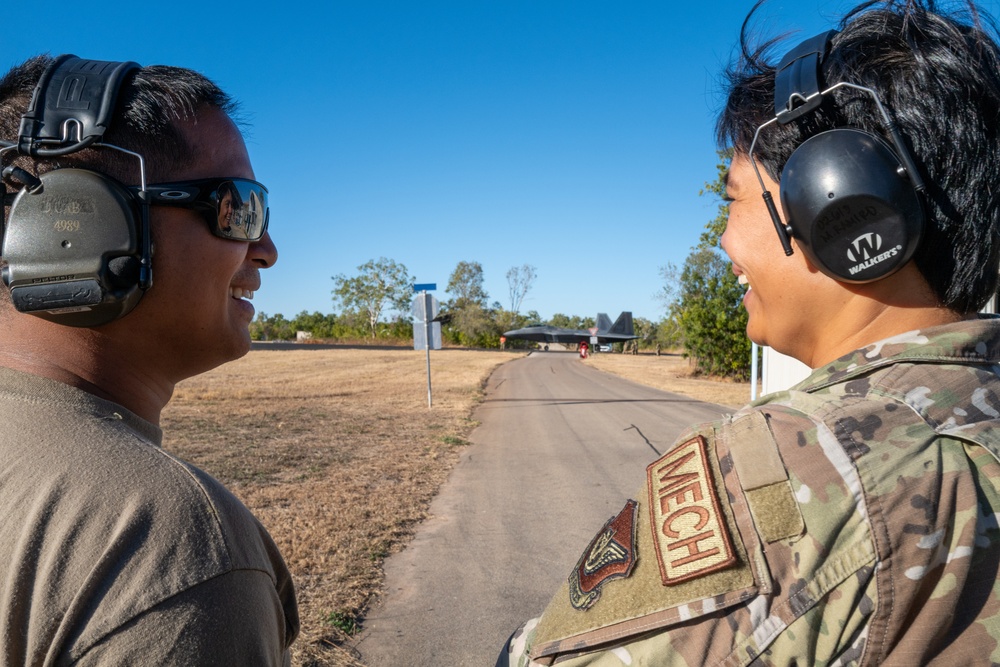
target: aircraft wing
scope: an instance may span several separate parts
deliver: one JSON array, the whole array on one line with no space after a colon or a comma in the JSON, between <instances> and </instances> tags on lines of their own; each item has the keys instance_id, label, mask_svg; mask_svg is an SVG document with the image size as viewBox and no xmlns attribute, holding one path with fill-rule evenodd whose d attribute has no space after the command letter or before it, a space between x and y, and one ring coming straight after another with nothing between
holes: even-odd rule
<instances>
[{"instance_id":1,"label":"aircraft wing","mask_svg":"<svg viewBox=\"0 0 1000 667\"><path fill-rule=\"evenodd\" d=\"M588 330L568 329L545 325L541 325L504 332L504 336L511 339L519 339L547 343L578 344L582 342L590 343L593 334ZM632 313L624 310L612 325L610 319L605 313L598 314L598 324L596 336L599 343L627 341L638 338L634 331Z\"/></svg>"},{"instance_id":2,"label":"aircraft wing","mask_svg":"<svg viewBox=\"0 0 1000 667\"><path fill-rule=\"evenodd\" d=\"M567 329L549 326L537 326L503 332L505 337L511 339L519 339L547 343L577 344L582 341L590 342L590 331Z\"/></svg>"}]
</instances>

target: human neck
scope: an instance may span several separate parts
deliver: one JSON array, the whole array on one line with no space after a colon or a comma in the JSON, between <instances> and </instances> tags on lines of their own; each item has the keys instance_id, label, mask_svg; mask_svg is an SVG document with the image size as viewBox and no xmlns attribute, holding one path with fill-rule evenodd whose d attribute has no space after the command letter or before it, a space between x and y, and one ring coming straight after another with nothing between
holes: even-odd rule
<instances>
[{"instance_id":1,"label":"human neck","mask_svg":"<svg viewBox=\"0 0 1000 667\"><path fill-rule=\"evenodd\" d=\"M174 382L160 374L154 373L134 357L139 351L128 347L116 346L97 330L71 328L40 321L19 327L19 317L5 319L0 328L0 366L46 378L72 386L120 405L153 424L159 425L160 414L173 392Z\"/></svg>"},{"instance_id":2,"label":"human neck","mask_svg":"<svg viewBox=\"0 0 1000 667\"><path fill-rule=\"evenodd\" d=\"M817 368L854 351L878 341L911 331L957 322L973 316L955 312L941 306L927 283L911 263L885 280L859 285L841 285L837 293L827 295L833 297L822 326L812 326L812 338L801 341L792 355L812 368Z\"/></svg>"},{"instance_id":3,"label":"human neck","mask_svg":"<svg viewBox=\"0 0 1000 667\"><path fill-rule=\"evenodd\" d=\"M875 342L915 330L957 322L971 317L939 307L912 308L884 307L868 314L860 314L853 318L844 314L838 320L838 326L828 332L824 341L812 346L813 353L808 359L800 359L812 368L818 368L856 350L867 346Z\"/></svg>"}]
</instances>

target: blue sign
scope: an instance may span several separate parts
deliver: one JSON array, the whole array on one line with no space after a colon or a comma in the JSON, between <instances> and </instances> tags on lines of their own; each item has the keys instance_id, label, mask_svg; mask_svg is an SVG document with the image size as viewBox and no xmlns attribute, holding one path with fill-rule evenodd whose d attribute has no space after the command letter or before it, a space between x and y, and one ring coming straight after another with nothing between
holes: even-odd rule
<instances>
[{"instance_id":1,"label":"blue sign","mask_svg":"<svg viewBox=\"0 0 1000 667\"><path fill-rule=\"evenodd\" d=\"M436 291L436 283L427 283L425 284L413 284L413 289L415 292L428 291Z\"/></svg>"}]
</instances>

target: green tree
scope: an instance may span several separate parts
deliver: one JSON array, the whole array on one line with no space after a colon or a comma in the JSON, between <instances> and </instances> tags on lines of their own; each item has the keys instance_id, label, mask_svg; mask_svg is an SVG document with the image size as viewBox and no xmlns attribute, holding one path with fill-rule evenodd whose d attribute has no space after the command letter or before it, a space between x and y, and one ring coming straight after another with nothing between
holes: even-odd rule
<instances>
[{"instance_id":1,"label":"green tree","mask_svg":"<svg viewBox=\"0 0 1000 667\"><path fill-rule=\"evenodd\" d=\"M344 328L338 320L337 316L333 314L324 314L317 311L310 313L306 311L302 311L291 321L296 332L303 331L310 333L314 339L329 339L341 337L344 332Z\"/></svg>"},{"instance_id":2,"label":"green tree","mask_svg":"<svg viewBox=\"0 0 1000 667\"><path fill-rule=\"evenodd\" d=\"M721 237L725 230L729 213L729 206L726 196L726 182L730 165L733 155L732 148L718 151L719 161L716 166L717 171L716 180L705 183L703 189L699 191L699 196L712 195L720 200L716 217L708 223L699 240L698 248L716 248L721 250Z\"/></svg>"},{"instance_id":3,"label":"green tree","mask_svg":"<svg viewBox=\"0 0 1000 667\"><path fill-rule=\"evenodd\" d=\"M584 330L592 328L596 326L596 320L592 317L582 317L578 315L571 316L560 313L555 313L547 323L548 325L563 328Z\"/></svg>"},{"instance_id":4,"label":"green tree","mask_svg":"<svg viewBox=\"0 0 1000 667\"><path fill-rule=\"evenodd\" d=\"M250 334L252 340L290 340L295 338L295 330L291 323L281 314L270 316L263 312L259 312L249 327Z\"/></svg>"},{"instance_id":5,"label":"green tree","mask_svg":"<svg viewBox=\"0 0 1000 667\"><path fill-rule=\"evenodd\" d=\"M668 316L665 322L674 324L677 329L670 333L670 325L663 327L670 337L680 336L686 355L694 359L700 372L746 379L749 374L750 342L746 335L747 314L742 305L743 287L739 285L719 244L728 219L729 206L725 199L725 184L732 155L730 151L720 151L716 180L706 183L699 194L713 196L720 199L717 216L707 224L698 244L686 260L679 276L674 266L661 267L661 275L666 283L656 297L668 305Z\"/></svg>"},{"instance_id":6,"label":"green tree","mask_svg":"<svg viewBox=\"0 0 1000 667\"><path fill-rule=\"evenodd\" d=\"M575 318L571 318L571 317L562 313L555 313L548 321L548 325L561 328L573 328L572 326Z\"/></svg>"},{"instance_id":7,"label":"green tree","mask_svg":"<svg viewBox=\"0 0 1000 667\"><path fill-rule=\"evenodd\" d=\"M731 271L729 262L714 249L702 248L689 255L682 270L680 280L680 293L679 324L683 332L686 354L695 359L699 372L747 379L750 354L750 342L745 333L747 319L745 310L740 305L744 290L735 279Z\"/></svg>"},{"instance_id":8,"label":"green tree","mask_svg":"<svg viewBox=\"0 0 1000 667\"><path fill-rule=\"evenodd\" d=\"M448 340L462 345L480 347L490 346L490 341L495 339L498 346L500 328L492 313L486 307L489 297L483 286L484 280L482 265L478 262L460 261L450 276L447 291L454 297L445 304L445 309L450 316Z\"/></svg>"},{"instance_id":9,"label":"green tree","mask_svg":"<svg viewBox=\"0 0 1000 667\"><path fill-rule=\"evenodd\" d=\"M655 344L657 328L653 322L645 318L639 317L635 317L633 321L634 333L639 337L637 341L641 349L645 349Z\"/></svg>"},{"instance_id":10,"label":"green tree","mask_svg":"<svg viewBox=\"0 0 1000 667\"><path fill-rule=\"evenodd\" d=\"M358 276L348 277L342 274L333 277L335 287L332 293L335 304L339 303L347 311L363 312L367 314L369 330L372 338L376 338L378 325L385 310L408 311L413 281L404 264L382 257L377 260L370 260L358 267Z\"/></svg>"},{"instance_id":11,"label":"green tree","mask_svg":"<svg viewBox=\"0 0 1000 667\"><path fill-rule=\"evenodd\" d=\"M482 266L479 262L472 262L460 261L451 275L446 291L454 297L454 301L460 305L473 304L485 309L488 299L488 295L484 288L484 278Z\"/></svg>"},{"instance_id":12,"label":"green tree","mask_svg":"<svg viewBox=\"0 0 1000 667\"><path fill-rule=\"evenodd\" d=\"M667 315L657 324L656 342L664 349L684 348L684 333L680 323L681 305L678 298L679 294L678 289L680 280L680 276L676 266L671 263L660 267L659 272L663 282L660 290L654 295L661 303Z\"/></svg>"},{"instance_id":13,"label":"green tree","mask_svg":"<svg viewBox=\"0 0 1000 667\"><path fill-rule=\"evenodd\" d=\"M490 311L473 305L470 305L452 313L450 325L453 334L448 339L461 345L475 347L494 347L499 345L500 327Z\"/></svg>"},{"instance_id":14,"label":"green tree","mask_svg":"<svg viewBox=\"0 0 1000 667\"><path fill-rule=\"evenodd\" d=\"M518 314L506 309L498 302L494 301L491 306L490 313L495 329L495 334L490 334L484 342L486 347L499 347L500 343L499 339L503 332L521 328L540 323L540 318L535 311L526 315ZM508 339L505 343L506 349L526 349L534 346L535 342L519 339ZM529 319L529 315L534 315L534 319Z\"/></svg>"},{"instance_id":15,"label":"green tree","mask_svg":"<svg viewBox=\"0 0 1000 667\"><path fill-rule=\"evenodd\" d=\"M654 343L659 344L662 350L670 350L683 347L683 332L680 325L678 313L671 311L666 317L656 324L655 339Z\"/></svg>"}]
</instances>

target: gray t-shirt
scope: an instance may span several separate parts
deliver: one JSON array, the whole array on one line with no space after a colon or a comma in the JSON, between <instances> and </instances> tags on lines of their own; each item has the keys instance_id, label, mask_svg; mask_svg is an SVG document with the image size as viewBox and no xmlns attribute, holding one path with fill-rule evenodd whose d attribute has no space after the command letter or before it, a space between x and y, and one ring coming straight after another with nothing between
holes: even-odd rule
<instances>
[{"instance_id":1,"label":"gray t-shirt","mask_svg":"<svg viewBox=\"0 0 1000 667\"><path fill-rule=\"evenodd\" d=\"M288 665L288 648L298 632L298 616L291 576L270 536L244 505L212 477L160 449L161 430L119 406L64 384L0 367L0 665Z\"/></svg>"}]
</instances>

